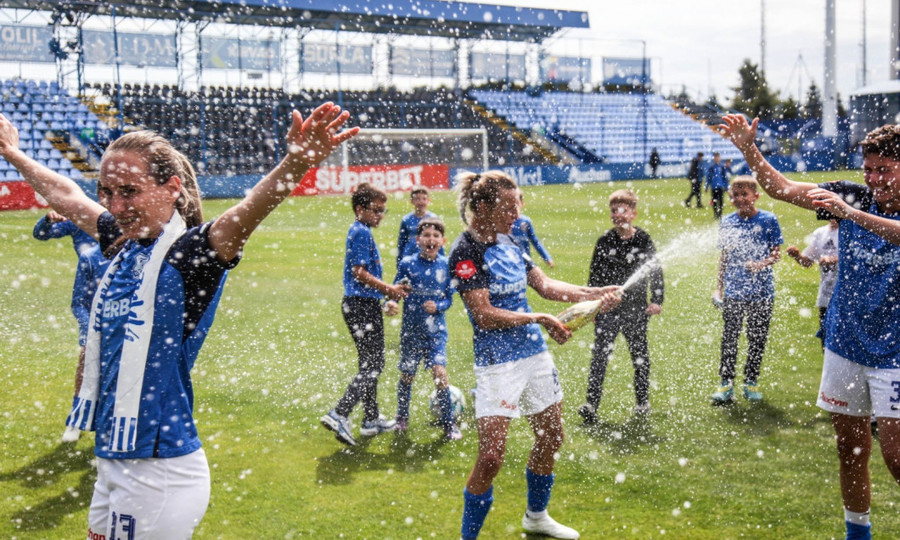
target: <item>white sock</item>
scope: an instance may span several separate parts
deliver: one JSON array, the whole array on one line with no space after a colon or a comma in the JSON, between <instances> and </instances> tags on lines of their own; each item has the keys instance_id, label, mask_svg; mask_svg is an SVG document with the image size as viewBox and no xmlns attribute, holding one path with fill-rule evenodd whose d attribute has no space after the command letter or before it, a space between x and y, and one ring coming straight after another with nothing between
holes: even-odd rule
<instances>
[{"instance_id":1,"label":"white sock","mask_svg":"<svg viewBox=\"0 0 900 540\"><path fill-rule=\"evenodd\" d=\"M544 511L538 512L533 512L526 510L526 515L531 519L535 519L543 517L548 515L548 513L546 509Z\"/></svg>"},{"instance_id":2,"label":"white sock","mask_svg":"<svg viewBox=\"0 0 900 540\"><path fill-rule=\"evenodd\" d=\"M861 513L857 512L853 512L845 508L844 511L845 517L845 521L856 524L864 526L870 526L869 511Z\"/></svg>"}]
</instances>

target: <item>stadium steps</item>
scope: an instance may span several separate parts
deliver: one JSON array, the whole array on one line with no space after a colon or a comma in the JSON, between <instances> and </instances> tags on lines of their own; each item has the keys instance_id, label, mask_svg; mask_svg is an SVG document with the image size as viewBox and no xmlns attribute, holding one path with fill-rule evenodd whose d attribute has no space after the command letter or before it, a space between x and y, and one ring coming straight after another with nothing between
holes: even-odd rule
<instances>
[{"instance_id":1,"label":"stadium steps","mask_svg":"<svg viewBox=\"0 0 900 540\"><path fill-rule=\"evenodd\" d=\"M480 116L504 131L508 132L512 137L522 144L534 148L549 165L559 165L562 161L557 153L554 152L549 148L547 143L539 140L524 133L513 125L507 122L505 118L488 109L476 102L471 100L466 100L463 102Z\"/></svg>"}]
</instances>

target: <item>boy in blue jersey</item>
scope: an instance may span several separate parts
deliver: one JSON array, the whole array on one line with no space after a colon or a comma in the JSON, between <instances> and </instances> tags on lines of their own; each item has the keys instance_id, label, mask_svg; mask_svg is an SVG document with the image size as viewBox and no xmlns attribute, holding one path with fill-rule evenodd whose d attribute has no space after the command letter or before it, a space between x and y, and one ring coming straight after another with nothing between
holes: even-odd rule
<instances>
[{"instance_id":1,"label":"boy in blue jersey","mask_svg":"<svg viewBox=\"0 0 900 540\"><path fill-rule=\"evenodd\" d=\"M396 421L380 416L377 401L378 379L384 367L384 330L381 300L385 296L392 300L400 300L407 296L410 286L401 284L392 285L382 281L382 265L379 251L372 232L380 223L386 212L387 194L369 183L361 183L352 195L351 202L356 217L347 234L343 279L344 295L341 306L344 319L354 341L358 354L358 371L335 407L320 419L323 426L334 432L337 439L348 446L355 446L349 415L358 402L363 402L363 420L359 435L371 436L394 430ZM395 306L387 314L394 315L397 311Z\"/></svg>"},{"instance_id":2,"label":"boy in blue jersey","mask_svg":"<svg viewBox=\"0 0 900 540\"><path fill-rule=\"evenodd\" d=\"M825 355L817 406L830 413L836 437L847 540L872 538L872 528L869 517L871 490L868 464L872 449L870 415L876 417L882 455L891 475L900 483L900 335L897 331L897 322L900 318L900 207L900 125L886 125L871 131L861 143L865 185L848 182L832 182L818 185L788 180L767 162L755 144L758 118L749 123L742 115L725 115L720 131L741 151L764 190L772 197L817 212L820 219L839 218L837 282L826 314Z\"/></svg>"},{"instance_id":3,"label":"boy in blue jersey","mask_svg":"<svg viewBox=\"0 0 900 540\"><path fill-rule=\"evenodd\" d=\"M550 268L554 268L555 264L546 248L542 244L536 233L532 220L523 214L525 205L523 192L519 189L518 194L520 216L513 224L509 237L530 257L531 255L531 245L533 244L539 255L543 258Z\"/></svg>"},{"instance_id":4,"label":"boy in blue jersey","mask_svg":"<svg viewBox=\"0 0 900 540\"><path fill-rule=\"evenodd\" d=\"M403 258L417 253L419 249L417 243L416 238L418 231L418 225L422 219L438 217L432 212L428 211L428 207L431 201L429 191L425 186L415 186L410 193L410 202L413 206L414 210L402 218L397 241L397 267ZM444 255L443 246L439 250L440 255Z\"/></svg>"},{"instance_id":5,"label":"boy in blue jersey","mask_svg":"<svg viewBox=\"0 0 900 540\"><path fill-rule=\"evenodd\" d=\"M721 384L711 397L715 405L732 402L738 341L745 319L747 324L748 353L744 371L743 396L750 401L760 401L763 397L757 386L773 309L774 295L774 275L771 267L780 259L780 246L783 242L779 224L774 214L756 208L755 203L759 196L756 182L750 175L734 178L729 194L736 211L723 218L719 230L718 247L720 251L717 284L714 298L722 298L722 313L724 322L719 373Z\"/></svg>"},{"instance_id":6,"label":"boy in blue jersey","mask_svg":"<svg viewBox=\"0 0 900 540\"><path fill-rule=\"evenodd\" d=\"M452 416L449 382L446 366L447 327L444 313L450 307L454 291L449 275L447 258L439 253L445 242L444 223L437 218L426 218L419 222L416 240L420 252L406 257L400 262L394 283L408 283L411 288L409 296L404 300L401 333L401 357L397 367L401 373L397 389L398 408L396 418L396 431L405 432L408 428L409 414L412 386L420 360L426 369L431 369L437 392L440 414L439 423L448 439L459 440L462 435ZM389 300L386 307L395 303Z\"/></svg>"},{"instance_id":7,"label":"boy in blue jersey","mask_svg":"<svg viewBox=\"0 0 900 540\"><path fill-rule=\"evenodd\" d=\"M92 247L97 245L97 241L87 233L81 229L71 221L65 218L58 213L51 210L44 216L37 221L33 230L33 237L38 240L45 241L51 239L56 239L71 236L76 255L80 256L83 252Z\"/></svg>"},{"instance_id":8,"label":"boy in blue jersey","mask_svg":"<svg viewBox=\"0 0 900 540\"><path fill-rule=\"evenodd\" d=\"M96 289L96 282L91 281L91 274L97 274L97 282L101 278L107 262L100 252L95 239L72 222L53 210L51 210L37 221L33 230L33 238L42 241L70 236L78 259L78 264L76 272L71 301L71 309L79 327L79 344L81 348L75 378L75 389L76 395L80 386L84 360L84 344L87 332L90 304ZM67 425L61 438L62 442L75 442L80 436L80 430ZM84 256L90 252L89 256Z\"/></svg>"},{"instance_id":9,"label":"boy in blue jersey","mask_svg":"<svg viewBox=\"0 0 900 540\"><path fill-rule=\"evenodd\" d=\"M719 153L714 153L713 158L714 162L709 166L706 176L706 188L711 191L712 205L715 219L719 220L722 216L724 195L729 189L729 180L730 168L721 162Z\"/></svg>"}]
</instances>

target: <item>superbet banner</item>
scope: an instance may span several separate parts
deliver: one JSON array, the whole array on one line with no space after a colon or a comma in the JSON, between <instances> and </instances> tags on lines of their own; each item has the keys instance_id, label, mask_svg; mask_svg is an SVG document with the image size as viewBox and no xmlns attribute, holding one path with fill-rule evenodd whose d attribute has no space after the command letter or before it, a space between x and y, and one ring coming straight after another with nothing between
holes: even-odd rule
<instances>
[{"instance_id":1,"label":"superbet banner","mask_svg":"<svg viewBox=\"0 0 900 540\"><path fill-rule=\"evenodd\" d=\"M35 208L44 208L48 207L46 200L35 192L28 183L21 181L13 181L11 182L0 182L0 210L19 210Z\"/></svg>"},{"instance_id":2,"label":"superbet banner","mask_svg":"<svg viewBox=\"0 0 900 540\"><path fill-rule=\"evenodd\" d=\"M445 190L449 188L449 167L445 165L378 165L376 166L324 167L310 169L291 194L295 196L305 196L331 194L351 194L360 183L367 182L389 193L408 191L419 185L430 189Z\"/></svg>"}]
</instances>

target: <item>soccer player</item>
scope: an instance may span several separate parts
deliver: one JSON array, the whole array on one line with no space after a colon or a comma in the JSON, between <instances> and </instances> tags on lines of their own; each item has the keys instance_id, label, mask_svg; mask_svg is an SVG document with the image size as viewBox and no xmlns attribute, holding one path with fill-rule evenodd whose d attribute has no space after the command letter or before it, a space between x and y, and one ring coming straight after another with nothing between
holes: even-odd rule
<instances>
[{"instance_id":1,"label":"soccer player","mask_svg":"<svg viewBox=\"0 0 900 540\"><path fill-rule=\"evenodd\" d=\"M748 350L744 371L743 396L750 401L760 401L763 397L757 386L773 310L775 289L772 266L780 260L780 246L783 242L780 226L774 214L755 208L759 195L756 181L750 176L739 176L732 182L729 193L736 212L726 215L720 222L718 244L720 251L716 289L712 298L722 298L723 329L719 375L721 382L711 399L715 405L732 402L734 394L733 385L739 338L746 319Z\"/></svg>"},{"instance_id":2,"label":"soccer player","mask_svg":"<svg viewBox=\"0 0 900 540\"><path fill-rule=\"evenodd\" d=\"M454 283L462 298L472 323L477 391L476 416L479 439L478 456L465 488L461 534L466 540L477 537L493 501L493 481L504 462L506 440L510 420L525 414L536 438L527 465L527 508L521 525L526 532L558 538L579 538L577 531L556 522L546 513L554 478L555 456L563 441L561 410L562 393L556 369L541 332L542 325L556 342L565 343L572 333L553 315L532 312L525 295L528 285L549 300L573 302L602 299L606 311L618 304L617 287L594 288L577 286L548 278L508 236L519 210L516 182L502 171L490 171L482 174L467 173L460 177L458 183L458 205L461 217L468 226L451 247L449 266Z\"/></svg>"},{"instance_id":3,"label":"soccer player","mask_svg":"<svg viewBox=\"0 0 900 540\"><path fill-rule=\"evenodd\" d=\"M547 250L543 245L537 235L532 221L529 217L524 215L524 194L520 189L518 193L520 217L514 222L510 233L510 237L530 258L531 252L531 245L533 244L537 252L544 260L550 268L555 268L555 263Z\"/></svg>"},{"instance_id":4,"label":"soccer player","mask_svg":"<svg viewBox=\"0 0 900 540\"><path fill-rule=\"evenodd\" d=\"M448 268L448 259L439 253L446 240L444 234L444 223L438 218L426 218L419 222L416 239L419 249L417 254L406 256L400 263L394 283L408 283L411 288L409 296L404 300L401 333L401 356L398 366L400 373L397 390L398 408L396 418L396 430L404 433L408 428L409 414L412 386L420 360L432 373L440 412L439 423L448 439L459 440L462 435L452 416L449 382L446 366L447 325L444 313L451 306L454 290L451 284Z\"/></svg>"},{"instance_id":5,"label":"soccer player","mask_svg":"<svg viewBox=\"0 0 900 540\"><path fill-rule=\"evenodd\" d=\"M721 162L720 153L713 153L713 162L709 167L706 174L706 188L711 191L712 205L715 220L718 220L722 218L724 194L729 190L729 182L730 168Z\"/></svg>"},{"instance_id":6,"label":"soccer player","mask_svg":"<svg viewBox=\"0 0 900 540\"><path fill-rule=\"evenodd\" d=\"M71 237L76 255L80 255L85 251L96 245L97 241L87 233L79 228L71 221L65 218L55 211L51 210L37 221L33 230L33 237L38 240L45 241L51 239L55 239L62 238L67 236Z\"/></svg>"},{"instance_id":7,"label":"soccer player","mask_svg":"<svg viewBox=\"0 0 900 540\"><path fill-rule=\"evenodd\" d=\"M392 300L400 300L408 296L409 286L405 284L390 285L382 280L382 265L379 251L372 232L380 223L386 212L387 193L368 183L361 183L351 196L351 204L356 217L347 234L343 277L344 293L341 306L344 320L353 339L358 353L358 371L335 407L320 418L321 425L334 432L337 440L349 446L356 445L349 416L356 403L363 402L363 419L359 435L372 436L395 430L396 422L392 419L387 419L380 414L377 402L377 383L385 364L383 310L381 300L385 296ZM384 306L389 316L398 313L397 304Z\"/></svg>"},{"instance_id":8,"label":"soccer player","mask_svg":"<svg viewBox=\"0 0 900 540\"><path fill-rule=\"evenodd\" d=\"M868 464L872 448L870 414L876 417L882 455L891 474L900 483L900 335L897 331L897 322L900 318L900 245L900 125L886 125L869 132L861 143L865 185L848 182L832 182L819 185L789 180L767 162L755 144L758 118L749 123L742 115L726 115L719 130L741 151L764 190L772 197L818 213L821 219L839 218L837 282L826 317L825 356L817 405L830 413L836 436L847 539L867 539L872 537L869 514L871 495Z\"/></svg>"},{"instance_id":9,"label":"soccer player","mask_svg":"<svg viewBox=\"0 0 900 540\"><path fill-rule=\"evenodd\" d=\"M334 148L357 133L358 127L337 134L350 115L327 102L305 119L293 110L286 157L239 202L216 220L204 223L194 171L188 160L163 138L150 131L131 132L112 142L101 159L98 184L99 204L86 196L76 183L39 164L19 149L18 130L0 114L0 153L52 207L99 241L104 250L118 250L95 294L87 336L84 377L68 423L96 433L97 478L89 512L88 538L189 538L205 514L210 494L209 469L192 414L193 394L190 372L213 319L228 270L238 263L242 248L255 228L291 191L307 170L329 155Z\"/></svg>"},{"instance_id":10,"label":"soccer player","mask_svg":"<svg viewBox=\"0 0 900 540\"><path fill-rule=\"evenodd\" d=\"M415 186L410 193L410 202L415 209L402 218L397 241L397 267L403 258L417 253L419 249L416 240L418 229L418 225L421 220L427 218L435 218L438 216L427 209L430 204L430 194L428 189L423 186ZM442 246L439 253L443 256L444 251Z\"/></svg>"}]
</instances>

